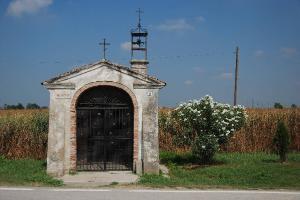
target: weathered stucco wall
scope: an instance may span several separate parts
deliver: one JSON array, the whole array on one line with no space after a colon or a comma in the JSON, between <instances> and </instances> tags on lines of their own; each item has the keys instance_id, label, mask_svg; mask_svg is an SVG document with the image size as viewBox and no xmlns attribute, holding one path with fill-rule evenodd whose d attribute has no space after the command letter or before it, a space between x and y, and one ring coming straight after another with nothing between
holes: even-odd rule
<instances>
[{"instance_id":1,"label":"weathered stucco wall","mask_svg":"<svg viewBox=\"0 0 300 200\"><path fill-rule=\"evenodd\" d=\"M60 176L64 174L64 167L65 147L65 111L64 113L65 108L64 99L59 99L58 94L63 93L65 91L50 90L50 94L49 117L49 127L48 142L47 165L47 172L52 175L56 176Z\"/></svg>"},{"instance_id":2,"label":"weathered stucco wall","mask_svg":"<svg viewBox=\"0 0 300 200\"><path fill-rule=\"evenodd\" d=\"M48 173L55 176L60 176L74 169L74 156L76 156L76 149L72 148L73 142L74 136L71 129L74 118L71 108L73 103L78 96L78 91L91 83L113 84L127 90L134 95L136 102L135 118L134 122L136 126L136 154L134 164L135 171L138 173L158 173L159 166L158 137L158 88L149 87L145 85L145 81L125 71L119 71L104 65L97 65L93 67L76 74L67 77L56 82L56 86L50 84L47 86L50 92L50 103L49 107L50 115L49 128L48 145L47 168Z\"/></svg>"},{"instance_id":3,"label":"weathered stucco wall","mask_svg":"<svg viewBox=\"0 0 300 200\"><path fill-rule=\"evenodd\" d=\"M141 139L142 147L142 154L141 156L143 161L144 171L146 173L155 173L155 174L159 173L159 157L158 134L158 89L136 89L136 93L142 103L142 135Z\"/></svg>"}]
</instances>

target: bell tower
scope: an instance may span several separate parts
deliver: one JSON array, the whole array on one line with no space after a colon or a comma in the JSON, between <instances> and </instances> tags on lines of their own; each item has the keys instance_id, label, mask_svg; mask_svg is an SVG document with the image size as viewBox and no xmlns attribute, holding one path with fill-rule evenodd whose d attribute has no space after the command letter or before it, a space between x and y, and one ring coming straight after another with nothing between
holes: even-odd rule
<instances>
[{"instance_id":1,"label":"bell tower","mask_svg":"<svg viewBox=\"0 0 300 200\"><path fill-rule=\"evenodd\" d=\"M144 13L139 8L137 12L138 14L138 23L137 28L132 29L131 32L131 62L130 60L132 70L140 73L147 74L147 64L149 63L147 59L147 41L148 33L146 29L141 27L141 13Z\"/></svg>"}]
</instances>

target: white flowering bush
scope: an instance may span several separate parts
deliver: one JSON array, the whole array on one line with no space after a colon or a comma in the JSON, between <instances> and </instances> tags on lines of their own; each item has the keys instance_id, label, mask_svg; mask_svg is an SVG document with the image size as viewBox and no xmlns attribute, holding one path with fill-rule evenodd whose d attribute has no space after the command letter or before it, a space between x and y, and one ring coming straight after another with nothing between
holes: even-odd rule
<instances>
[{"instance_id":1,"label":"white flowering bush","mask_svg":"<svg viewBox=\"0 0 300 200\"><path fill-rule=\"evenodd\" d=\"M193 154L203 162L210 162L214 154L218 150L220 145L227 143L229 139L235 131L239 130L244 124L247 116L244 106L232 106L227 104L215 103L212 97L208 95L199 100L193 100L179 105L171 114L166 123L170 125L170 132L174 134L175 143L179 145L191 145Z\"/></svg>"}]
</instances>

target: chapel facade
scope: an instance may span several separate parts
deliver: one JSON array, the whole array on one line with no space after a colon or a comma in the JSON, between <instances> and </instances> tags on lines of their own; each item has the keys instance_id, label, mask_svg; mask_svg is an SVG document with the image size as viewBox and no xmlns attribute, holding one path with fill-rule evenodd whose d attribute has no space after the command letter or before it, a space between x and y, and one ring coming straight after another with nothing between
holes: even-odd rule
<instances>
[{"instance_id":1,"label":"chapel facade","mask_svg":"<svg viewBox=\"0 0 300 200\"><path fill-rule=\"evenodd\" d=\"M42 85L47 88L50 94L48 146L47 159L47 173L54 176L62 176L67 173L77 171L118 171L123 170L132 171L137 174L148 173L159 174L158 110L158 102L159 90L164 87L166 83L148 75L147 44L148 32L141 27L139 18L138 28L131 30L131 67L127 67L113 63L104 58L100 61L79 67L43 82ZM135 52L142 53L144 57L134 58Z\"/></svg>"}]
</instances>

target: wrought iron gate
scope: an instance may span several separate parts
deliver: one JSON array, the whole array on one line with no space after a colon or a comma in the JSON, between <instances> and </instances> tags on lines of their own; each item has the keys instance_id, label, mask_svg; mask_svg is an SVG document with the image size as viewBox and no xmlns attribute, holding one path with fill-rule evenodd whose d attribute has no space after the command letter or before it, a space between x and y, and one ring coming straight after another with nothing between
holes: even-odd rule
<instances>
[{"instance_id":1,"label":"wrought iron gate","mask_svg":"<svg viewBox=\"0 0 300 200\"><path fill-rule=\"evenodd\" d=\"M99 87L87 92L87 94L83 94L79 99L77 107L77 170L92 171L119 170L132 170L133 164L133 111L130 97L124 91L111 87Z\"/></svg>"}]
</instances>

